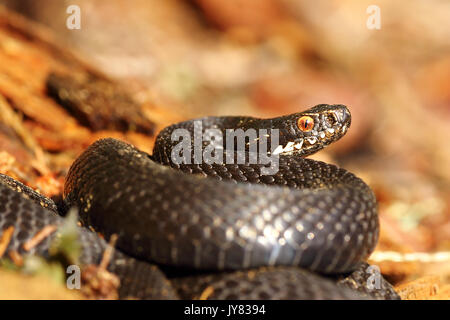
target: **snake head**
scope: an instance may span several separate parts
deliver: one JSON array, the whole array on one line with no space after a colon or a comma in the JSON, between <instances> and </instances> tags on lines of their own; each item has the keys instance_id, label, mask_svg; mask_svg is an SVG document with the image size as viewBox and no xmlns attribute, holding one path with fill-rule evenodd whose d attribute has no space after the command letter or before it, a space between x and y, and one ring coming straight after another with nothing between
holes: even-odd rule
<instances>
[{"instance_id":1,"label":"snake head","mask_svg":"<svg viewBox=\"0 0 450 320\"><path fill-rule=\"evenodd\" d=\"M272 127L279 129L279 145L271 152L275 155L288 155L308 156L322 149L326 146L344 136L351 124L351 114L347 107L343 105L335 105L319 104L305 111L273 119L272 120Z\"/></svg>"}]
</instances>

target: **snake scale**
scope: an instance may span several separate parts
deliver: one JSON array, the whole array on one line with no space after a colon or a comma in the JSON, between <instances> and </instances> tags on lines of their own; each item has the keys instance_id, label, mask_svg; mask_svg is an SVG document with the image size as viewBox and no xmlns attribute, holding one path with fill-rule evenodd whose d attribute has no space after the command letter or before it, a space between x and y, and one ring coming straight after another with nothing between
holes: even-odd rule
<instances>
[{"instance_id":1,"label":"snake scale","mask_svg":"<svg viewBox=\"0 0 450 320\"><path fill-rule=\"evenodd\" d=\"M379 229L376 198L370 188L359 178L347 171L330 164L304 158L342 137L351 124L350 111L343 105L319 105L302 112L271 119L259 119L251 117L209 117L182 122L163 129L157 137L152 156L124 142L110 138L97 141L75 160L67 175L64 188L64 203L58 208L48 199L6 176L0 178L0 232L13 224L15 230L7 250L23 252L22 245L47 224L60 225L64 213L71 207L77 207L83 227L79 227L79 238L82 248L81 264L98 264L107 243L92 230L100 233L107 239L114 234L118 235L117 248L107 269L119 276L121 283L119 294L121 298L132 297L147 299L205 298L212 299L397 299L398 295L382 276L378 288L368 288L368 264L363 262L373 250L377 242ZM211 128L226 135L226 129L278 129L279 135L278 144L268 152L278 158L278 170L270 174L261 174L262 164L245 161L241 164L195 162L193 154L184 157L184 164L172 161L173 151L178 142L171 138L178 128L190 133L190 143L195 143L196 121L205 129ZM28 253L47 255L51 240L57 233L46 239ZM248 147L257 140L248 139L244 155L249 157ZM224 152L235 157L235 149L224 148ZM202 142L201 151L205 151L208 143Z\"/></svg>"}]
</instances>

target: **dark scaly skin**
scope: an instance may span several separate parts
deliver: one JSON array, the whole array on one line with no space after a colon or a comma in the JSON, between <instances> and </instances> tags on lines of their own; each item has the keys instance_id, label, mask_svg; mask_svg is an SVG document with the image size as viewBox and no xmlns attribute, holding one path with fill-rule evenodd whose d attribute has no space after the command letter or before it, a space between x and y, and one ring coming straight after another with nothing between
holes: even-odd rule
<instances>
[{"instance_id":1,"label":"dark scaly skin","mask_svg":"<svg viewBox=\"0 0 450 320\"><path fill-rule=\"evenodd\" d=\"M359 179L345 171L324 163L298 158L289 158L288 163L280 163L280 167L289 166L291 171L299 165L308 170L308 175L317 175L323 172L333 172L329 179L340 181L333 189L308 190L258 184L239 184L191 175L156 164L145 154L125 143L112 139L103 139L93 144L75 161L68 174L65 187L66 202L79 206L81 220L106 236L119 234L118 247L141 258L160 264L207 270L235 270L270 265L300 266L315 271L330 273L350 272L355 264L368 256L376 243L378 226L375 201L367 186ZM321 185L321 182L308 179L304 183ZM346 207L345 203L354 201L353 207ZM304 179L296 170L299 183ZM268 231L276 235L273 239ZM344 208L337 211L336 206Z\"/></svg>"},{"instance_id":2,"label":"dark scaly skin","mask_svg":"<svg viewBox=\"0 0 450 320\"><path fill-rule=\"evenodd\" d=\"M397 295L386 281L382 278L382 290L368 292L363 285L366 281L367 274L362 271L369 266L363 263L361 267L340 281L346 287L357 290L363 294L356 293L352 290L341 289L333 282L298 268L262 268L258 270L243 271L174 279L173 284L176 288L180 297L186 299L271 299L340 299L364 299L368 298L391 299L397 299ZM23 244L45 226L50 225L59 225L63 220L53 212L46 209L47 206L55 208L50 199L46 198L19 182L7 176L0 174L0 230L4 230L10 226L14 226L16 230L6 252L14 250L24 255ZM155 265L136 260L116 251L108 269L119 276L121 281L119 292L121 298L162 299L174 299L179 298L165 277ZM80 235L79 240L82 246L81 262L85 264L98 264L107 244L93 233L83 228L79 228ZM57 234L54 234L25 254L36 254L46 257L51 242ZM213 288L212 292L203 297L202 294L206 288ZM44 204L44 208L39 207Z\"/></svg>"},{"instance_id":3,"label":"dark scaly skin","mask_svg":"<svg viewBox=\"0 0 450 320\"><path fill-rule=\"evenodd\" d=\"M108 236L115 232L119 234L119 247L129 253L158 263L202 269L238 269L262 266L269 264L303 266L317 271L339 273L357 268L358 262L369 254L376 242L378 230L375 200L370 190L362 181L346 171L323 163L291 156L281 157L279 174L269 177L259 176L258 165L233 165L221 166L199 165L180 167L183 171L195 172L234 182L219 182L181 173L154 163L147 154L140 152L131 146L113 139L105 139L94 144L74 163L67 178L65 192L67 204L80 206L82 221ZM241 271L234 275L239 279L239 286L229 285L230 272L214 275L215 280L208 287L215 289L204 298L233 297L311 299L345 299L366 297L363 274L359 273L357 288L362 295L336 285L329 281L297 268L276 267L276 268ZM231 228L242 228L242 224L261 226L261 220L255 221L261 211L264 219L263 226L292 227L292 220L300 221L302 228L296 223L297 233L283 240L295 240L299 243L285 241L284 246L276 242L267 241L266 245L252 244L249 229L242 239ZM147 272L149 267L143 262L136 266L131 265L125 272L119 268L114 271L130 282L123 281L121 291L136 292L132 284L141 283L140 291L150 290L151 294L141 294L145 298L157 298L153 284L143 281L135 281L138 267ZM289 123L283 138L295 134L292 125L296 122L286 117L261 122L251 118L206 118L206 122L249 126L252 122L263 126ZM392 288L387 284L369 297L398 298ZM192 277L173 279L180 293L187 298L184 282L188 283ZM168 148L157 142L154 153L155 158L163 159ZM82 237L83 251L88 255L98 251ZM322 210L307 210L299 213L298 207L314 208L315 204ZM340 224L339 230L326 230L320 233L325 227ZM29 225L18 222L17 229L30 229ZM161 290L163 299L176 296ZM255 183L284 185L289 187L254 185ZM307 246L301 245L312 231L315 238L306 240ZM170 126L159 135L158 140L171 130ZM347 283L354 290L351 274ZM337 136L318 147L323 146L341 137ZM329 106L319 106L313 110L323 110ZM236 180L253 184L235 184ZM300 192L295 188L310 188ZM250 246L243 245L242 240L249 242ZM211 276L201 276L197 279L207 279ZM31 218L34 222L35 213L33 209ZM258 281L254 281L253 274L257 274ZM202 292L193 292L191 298ZM219 214L220 223L214 222ZM277 282L287 286L275 286ZM267 236L255 229L262 237ZM362 211L355 217L355 211ZM14 237L12 244L19 240Z\"/></svg>"},{"instance_id":4,"label":"dark scaly skin","mask_svg":"<svg viewBox=\"0 0 450 320\"><path fill-rule=\"evenodd\" d=\"M81 209L81 221L108 236L119 234L118 247L128 253L159 264L201 270L235 270L271 266L298 266L323 273L337 274L351 271L372 252L378 238L378 220L375 196L367 185L352 174L335 166L299 157L315 152L343 135L350 124L348 109L342 106L320 105L303 113L267 120L245 117L200 118L204 127L220 128L266 128L270 125L281 130L280 144L311 137L312 133L301 134L295 129L296 119L305 114L314 117L316 124L324 120L330 110L340 110L339 123L334 127L343 133L298 151L285 153L280 158L280 170L272 176L259 176L259 165L218 165L201 163L196 165L177 165L169 160L172 147L176 144L170 140L171 132L179 127L193 131L193 121L187 121L164 129L158 136L152 157L125 143L112 139L103 139L93 144L75 161L68 174L65 186L65 200L68 205L78 205ZM158 162L169 165L182 171L216 178L224 182L188 174L162 166ZM299 297L312 299L323 297L323 292L318 293ZM337 289L331 297L342 298ZM280 280L287 274L280 272ZM316 126L318 131L324 129Z\"/></svg>"},{"instance_id":5,"label":"dark scaly skin","mask_svg":"<svg viewBox=\"0 0 450 320\"><path fill-rule=\"evenodd\" d=\"M367 273L368 263L359 263L355 271L347 275L338 277L338 282L317 275L302 269L293 267L264 267L257 269L242 271L174 278L172 282L182 299L211 299L215 300L236 299L248 299L252 300L267 299L297 300L302 299L341 299L399 299L398 295L387 281L380 276L380 289L370 289L365 285L373 273Z\"/></svg>"},{"instance_id":6,"label":"dark scaly skin","mask_svg":"<svg viewBox=\"0 0 450 320\"><path fill-rule=\"evenodd\" d=\"M176 279L172 281L182 299L236 300L266 300L270 299L277 300L295 300L310 299L313 297L318 300L341 299L364 299L363 296L352 290L345 288L341 288L334 282L302 269L293 267L274 267L270 268L265 267L258 269L233 272L233 273L214 274Z\"/></svg>"},{"instance_id":7,"label":"dark scaly skin","mask_svg":"<svg viewBox=\"0 0 450 320\"><path fill-rule=\"evenodd\" d=\"M54 201L40 194L29 187L18 181L4 174L0 174L0 183L11 188L11 189L24 194L24 198L25 197L33 201L42 207L52 211L55 213L58 213L58 209Z\"/></svg>"},{"instance_id":8,"label":"dark scaly skin","mask_svg":"<svg viewBox=\"0 0 450 320\"><path fill-rule=\"evenodd\" d=\"M374 292L364 293L363 291L363 295L352 294L348 295L344 289L343 293L342 290L334 284L329 281L325 281L325 283L318 284L316 288L320 288L329 290L333 287L333 290L329 291L329 295L324 293L323 291L319 291L314 295L311 294L311 291L298 289L298 290L288 293L289 292L270 293L270 292L265 295L261 293L264 296L271 295L275 298L287 297L286 294L289 294L290 299L323 299L321 298L346 299L358 297L361 298L367 297L384 298L393 298L397 297L395 293L391 287L386 282L386 286L384 286L379 290ZM274 276L278 274L278 281L283 281L288 282L292 281L292 273L296 274L292 270L289 272L271 273L266 276L265 273L259 273L263 279L267 277L266 281L272 281ZM238 296L243 299L248 298L256 298L256 295L240 295L242 294L241 290L243 290L240 286L234 290L229 290L225 296L234 297ZM82 218L86 224L95 225L104 232L106 231L105 226L99 225L92 219L96 219L96 215L91 216L82 216ZM128 185L128 179L133 180L137 177L134 175L140 175L143 173L138 171L134 173L128 172L129 177L121 176L122 179L126 179L121 182L124 186ZM92 201L91 203L91 210L101 210L104 212L108 212L109 216L107 218L108 222L119 218L115 216L111 215L111 209L100 208L92 208ZM109 180L110 178L106 181L99 177L92 176L93 181L97 181L100 185L105 183L114 185L117 181L113 182ZM213 287L216 285L220 286L224 284L220 280L218 284L214 283L209 283L211 279L207 277L203 282L201 277L195 279L204 284L208 283ZM182 297L189 298L197 298L196 294L201 294L201 287L197 287L197 291L192 292L190 296L186 296L184 291L181 292ZM130 151L128 150L121 154L121 158L125 162L134 167L137 163L133 163L133 160L123 155ZM187 285L184 285L184 287L191 288L189 277L188 279L180 279L176 279L176 284L180 285L187 281ZM126 187L122 188L120 186L116 186L121 192L120 199L128 197ZM241 278L241 282L244 283L251 288L256 283L249 283L245 282L245 272L240 272ZM96 157L99 157L97 161L107 164L108 162L100 156L100 151L97 147L95 154ZM125 242L121 248L129 253L132 248L135 248L136 242L131 244L128 248ZM303 274L301 269L298 269L300 276L294 276L299 282L305 277ZM110 148L110 146L107 145L111 142L116 145L117 141L111 141L102 141L103 147ZM365 281L359 281L357 284L357 288L364 290ZM305 287L309 286L309 282L304 281L300 283L296 283L296 286ZM118 207L116 212L132 212L126 208ZM116 170L116 174L122 170L121 166L117 166L117 162L114 167ZM224 296L217 295L212 295L208 298L215 299L219 299ZM335 248L331 251L339 251L339 247L343 244L337 243ZM145 203L145 199L140 199L135 199L136 203ZM222 275L217 275L213 278L221 280ZM346 256L348 253L348 248L347 251L342 251L342 255ZM121 227L122 232L126 232L125 225ZM164 189L162 186L157 193L162 193ZM116 159L111 158L111 155L109 155L109 161L115 161ZM159 177L153 177L152 181L160 179ZM164 253L165 248L160 247L161 252ZM181 181L174 179L174 184L176 180L178 184L183 181ZM106 167L101 169L109 170L112 168ZM259 290L258 287L254 287L256 293ZM141 228L149 230L146 225ZM265 292L263 289L269 288L264 286L261 292ZM99 170L93 170L93 172L99 172ZM355 265L358 261L358 259L355 259ZM233 199L228 199L230 200L236 201L236 198ZM201 220L197 221L194 217L194 220L201 223ZM160 244L163 244L163 242L156 241ZM128 146L124 149L130 148L132 147ZM138 154L138 159L143 159L139 156ZM181 226L185 222L180 222ZM137 209L134 207L133 212ZM189 198L188 194L185 198ZM314 256L314 252L310 255ZM188 188L189 191L193 188ZM221 208L219 205L217 209ZM145 245L141 243L142 247ZM312 281L318 277L316 276ZM134 153L133 156L137 156ZM285 172L289 172L287 169ZM197 212L194 209L193 212ZM152 231L151 234L155 234ZM159 260L158 263L162 263ZM234 223L229 223L232 225ZM240 267L235 267L238 269ZM133 252L136 254L136 251ZM231 276L227 276L228 278ZM148 257L145 258L149 259Z\"/></svg>"},{"instance_id":9,"label":"dark scaly skin","mask_svg":"<svg viewBox=\"0 0 450 320\"><path fill-rule=\"evenodd\" d=\"M58 236L58 231L52 234L29 251L24 250L23 245L46 226L51 225L60 226L63 219L50 209L56 208L50 199L46 198L19 182L7 176L0 174L0 234L10 226L14 226L14 233L5 253L6 257L10 251L16 251L23 255L37 255L48 257L48 251L53 239ZM127 298L150 299L174 299L178 298L171 285L157 266L130 257L123 253L115 250L107 270L118 275L120 279L119 297L123 299ZM99 264L107 246L106 242L94 233L84 228L79 227L78 230L81 247L81 255L79 261L81 265Z\"/></svg>"}]
</instances>

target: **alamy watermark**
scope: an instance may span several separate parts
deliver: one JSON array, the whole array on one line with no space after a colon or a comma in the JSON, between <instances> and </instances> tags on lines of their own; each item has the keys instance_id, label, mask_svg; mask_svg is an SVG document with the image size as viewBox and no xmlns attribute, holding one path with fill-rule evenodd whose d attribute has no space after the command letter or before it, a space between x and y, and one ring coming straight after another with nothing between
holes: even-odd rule
<instances>
[{"instance_id":1,"label":"alamy watermark","mask_svg":"<svg viewBox=\"0 0 450 320\"><path fill-rule=\"evenodd\" d=\"M69 5L66 10L66 13L70 15L66 18L66 27L71 30L77 30L81 29L81 8L77 5ZM366 27L371 30L375 29L380 31L381 27L381 8L377 5L369 5L366 9L366 13L369 15L366 21Z\"/></svg>"},{"instance_id":2,"label":"alamy watermark","mask_svg":"<svg viewBox=\"0 0 450 320\"><path fill-rule=\"evenodd\" d=\"M375 30L380 30L381 28L381 10L379 6L377 5L369 5L366 10L366 13L369 14L369 15L366 22L366 27L370 30L377 29Z\"/></svg>"},{"instance_id":3,"label":"alamy watermark","mask_svg":"<svg viewBox=\"0 0 450 320\"><path fill-rule=\"evenodd\" d=\"M189 130L182 128L175 129L171 135L172 142L178 142L171 151L171 161L176 165L187 164L261 164L260 175L272 175L278 172L279 166L279 155L272 152L279 146L279 129L255 129L251 128L244 131L243 129L225 129L225 138L222 131L218 129L210 128L203 130L203 125L201 120L194 120L193 138ZM270 138L270 147L268 146Z\"/></svg>"},{"instance_id":4,"label":"alamy watermark","mask_svg":"<svg viewBox=\"0 0 450 320\"><path fill-rule=\"evenodd\" d=\"M67 288L72 290L75 289L81 289L81 270L79 266L77 265L69 265L66 270L66 273L68 276L66 280L66 284Z\"/></svg>"},{"instance_id":5,"label":"alamy watermark","mask_svg":"<svg viewBox=\"0 0 450 320\"><path fill-rule=\"evenodd\" d=\"M77 29L81 29L81 10L79 6L77 5L71 5L67 7L66 12L69 15L66 20L66 27L71 30Z\"/></svg>"},{"instance_id":6,"label":"alamy watermark","mask_svg":"<svg viewBox=\"0 0 450 320\"><path fill-rule=\"evenodd\" d=\"M382 274L381 276L380 268L376 265L370 265L366 268L365 272L370 274L366 281L366 288L370 290L380 290L381 288Z\"/></svg>"}]
</instances>

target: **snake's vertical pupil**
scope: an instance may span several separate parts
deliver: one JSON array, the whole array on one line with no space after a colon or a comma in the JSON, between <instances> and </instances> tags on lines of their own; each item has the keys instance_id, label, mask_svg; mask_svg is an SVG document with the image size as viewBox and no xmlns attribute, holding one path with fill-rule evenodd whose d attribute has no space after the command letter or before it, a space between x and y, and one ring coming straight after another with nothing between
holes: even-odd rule
<instances>
[{"instance_id":1,"label":"snake's vertical pupil","mask_svg":"<svg viewBox=\"0 0 450 320\"><path fill-rule=\"evenodd\" d=\"M312 117L308 116L303 116L298 119L298 125L299 129L305 132L312 130L314 126L314 121Z\"/></svg>"}]
</instances>

